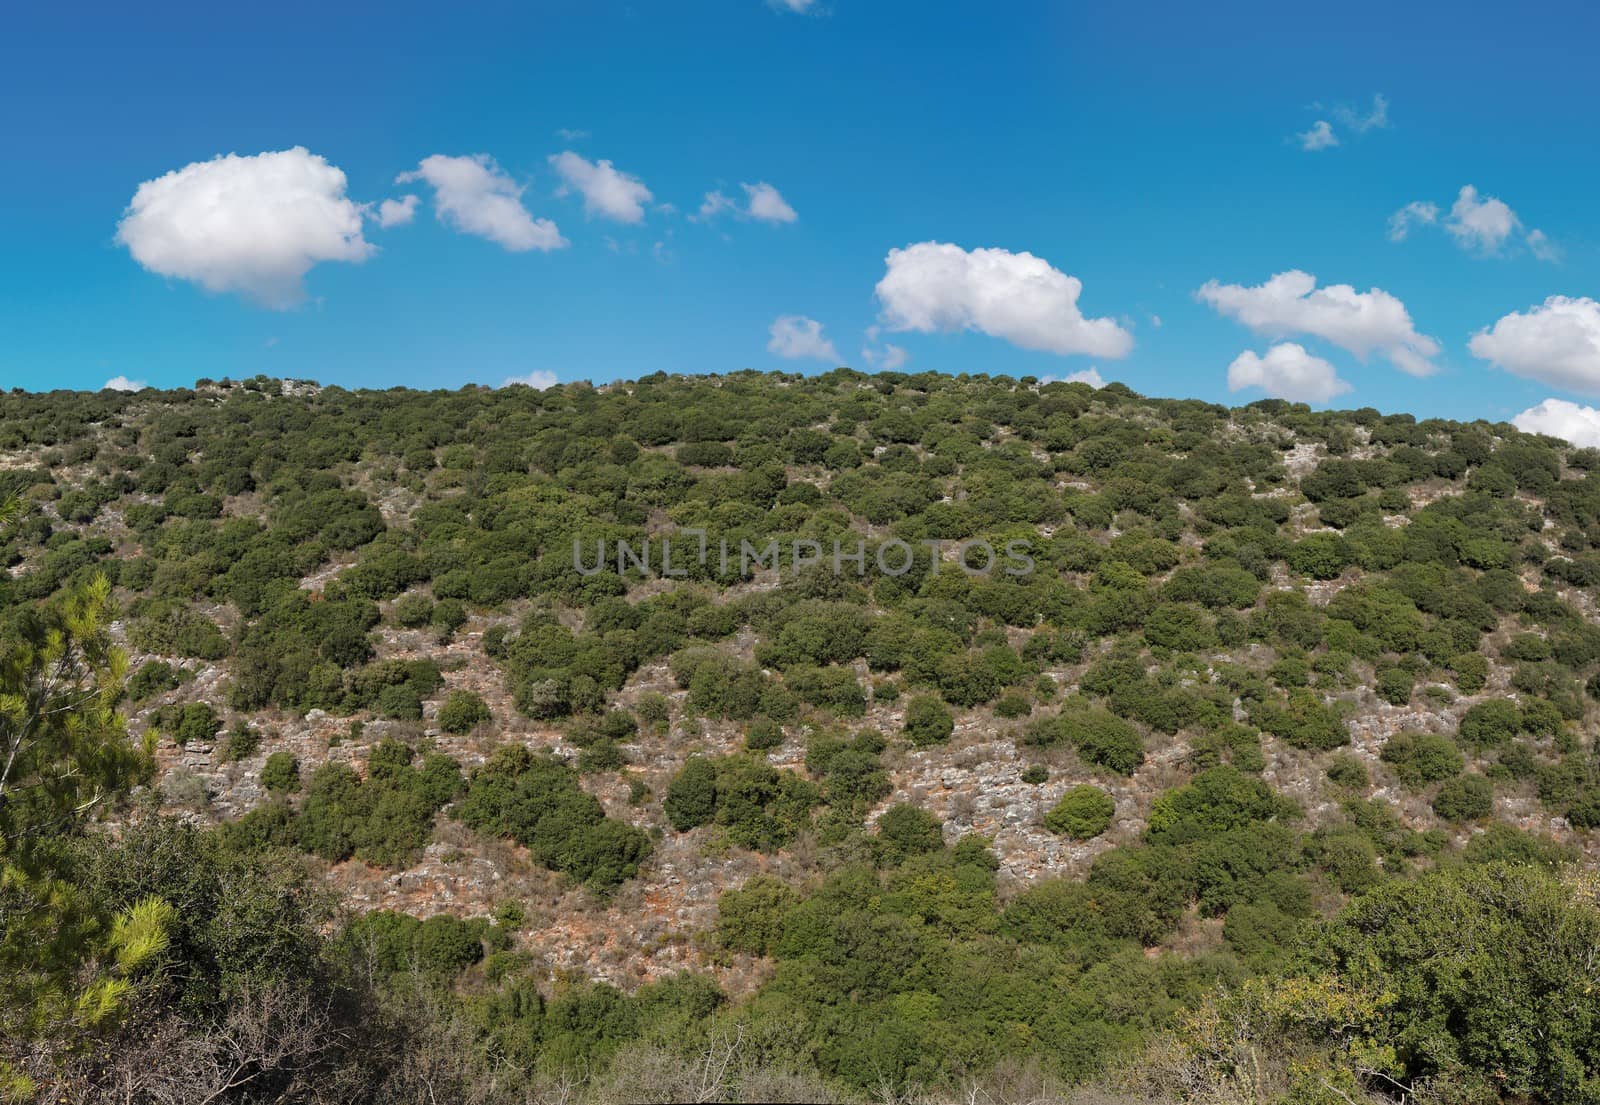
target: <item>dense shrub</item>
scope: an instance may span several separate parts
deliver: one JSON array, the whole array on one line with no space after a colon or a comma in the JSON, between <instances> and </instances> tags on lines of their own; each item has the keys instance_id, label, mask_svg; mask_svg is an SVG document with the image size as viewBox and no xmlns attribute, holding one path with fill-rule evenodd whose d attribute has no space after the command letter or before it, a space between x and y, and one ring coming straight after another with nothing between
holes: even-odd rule
<instances>
[{"instance_id":1,"label":"dense shrub","mask_svg":"<svg viewBox=\"0 0 1600 1105\"><path fill-rule=\"evenodd\" d=\"M447 698L438 713L438 724L447 732L461 734L468 733L478 725L491 719L492 714L482 698L473 692L463 691L453 691Z\"/></svg>"},{"instance_id":2,"label":"dense shrub","mask_svg":"<svg viewBox=\"0 0 1600 1105\"><path fill-rule=\"evenodd\" d=\"M1489 816L1493 809L1493 787L1491 781L1481 775L1471 774L1454 778L1444 784L1432 802L1435 813L1446 820L1458 822L1475 821Z\"/></svg>"},{"instance_id":3,"label":"dense shrub","mask_svg":"<svg viewBox=\"0 0 1600 1105\"><path fill-rule=\"evenodd\" d=\"M1107 793L1098 787L1083 785L1069 789L1059 802L1045 815L1044 824L1052 832L1080 840L1086 840L1098 836L1109 827L1115 814L1115 803Z\"/></svg>"}]
</instances>

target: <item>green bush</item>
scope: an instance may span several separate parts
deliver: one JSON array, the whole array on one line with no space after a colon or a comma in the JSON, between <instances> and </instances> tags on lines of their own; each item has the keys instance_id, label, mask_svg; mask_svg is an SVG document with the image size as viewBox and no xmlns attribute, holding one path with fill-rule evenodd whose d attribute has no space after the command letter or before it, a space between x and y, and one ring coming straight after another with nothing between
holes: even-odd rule
<instances>
[{"instance_id":1,"label":"green bush","mask_svg":"<svg viewBox=\"0 0 1600 1105\"><path fill-rule=\"evenodd\" d=\"M784 732L779 724L769 719L757 719L745 732L746 749L753 751L764 751L781 745L784 740Z\"/></svg>"},{"instance_id":2,"label":"green bush","mask_svg":"<svg viewBox=\"0 0 1600 1105\"><path fill-rule=\"evenodd\" d=\"M912 697L905 710L904 731L907 738L914 746L923 747L942 742L950 738L954 730L954 719L951 713L937 697L925 695Z\"/></svg>"},{"instance_id":3,"label":"green bush","mask_svg":"<svg viewBox=\"0 0 1600 1105\"><path fill-rule=\"evenodd\" d=\"M785 916L801 900L795 892L779 880L770 876L758 875L748 880L742 887L725 891L718 897L717 937L720 943L729 950L756 955L768 955L773 951L782 935Z\"/></svg>"},{"instance_id":4,"label":"green bush","mask_svg":"<svg viewBox=\"0 0 1600 1105\"><path fill-rule=\"evenodd\" d=\"M885 864L895 865L915 856L939 852L944 846L941 823L932 815L919 807L904 802L890 807L878 819L878 841L880 858Z\"/></svg>"},{"instance_id":5,"label":"green bush","mask_svg":"<svg viewBox=\"0 0 1600 1105\"><path fill-rule=\"evenodd\" d=\"M587 883L602 891L610 891L634 875L650 851L649 839L637 828L607 818L599 801L583 791L572 768L551 756L536 756L523 746L511 745L499 748L489 762L473 773L454 812L465 825L487 835L510 837L529 848L535 861Z\"/></svg>"},{"instance_id":6,"label":"green bush","mask_svg":"<svg viewBox=\"0 0 1600 1105\"><path fill-rule=\"evenodd\" d=\"M669 821L676 830L683 832L710 823L715 817L717 807L716 770L712 761L695 755L689 759L670 782L664 802L664 809Z\"/></svg>"},{"instance_id":7,"label":"green bush","mask_svg":"<svg viewBox=\"0 0 1600 1105\"><path fill-rule=\"evenodd\" d=\"M492 713L481 697L471 691L452 691L439 711L437 720L441 728L447 732L461 735L470 732L480 724L491 719Z\"/></svg>"},{"instance_id":8,"label":"green bush","mask_svg":"<svg viewBox=\"0 0 1600 1105\"><path fill-rule=\"evenodd\" d=\"M1464 822L1480 820L1490 815L1493 810L1493 787L1490 780L1480 775L1470 774L1457 777L1446 782L1435 797L1432 804L1435 813L1443 819L1454 822Z\"/></svg>"},{"instance_id":9,"label":"green bush","mask_svg":"<svg viewBox=\"0 0 1600 1105\"><path fill-rule=\"evenodd\" d=\"M1061 714L1062 726L1067 738L1086 762L1123 775L1130 775L1143 763L1145 755L1142 742L1136 730L1125 721L1097 708Z\"/></svg>"},{"instance_id":10,"label":"green bush","mask_svg":"<svg viewBox=\"0 0 1600 1105\"><path fill-rule=\"evenodd\" d=\"M260 772L260 783L271 795L285 795L298 791L301 785L300 766L297 759L288 751L277 751L268 756Z\"/></svg>"},{"instance_id":11,"label":"green bush","mask_svg":"<svg viewBox=\"0 0 1600 1105\"><path fill-rule=\"evenodd\" d=\"M1044 825L1052 832L1079 840L1093 839L1109 827L1115 815L1115 801L1103 790L1090 784L1071 788L1044 817Z\"/></svg>"},{"instance_id":12,"label":"green bush","mask_svg":"<svg viewBox=\"0 0 1600 1105\"><path fill-rule=\"evenodd\" d=\"M1510 741L1522 728L1522 712L1515 703L1506 699L1492 699L1473 705L1460 719L1459 734L1462 742L1475 749L1486 749L1498 747Z\"/></svg>"},{"instance_id":13,"label":"green bush","mask_svg":"<svg viewBox=\"0 0 1600 1105\"><path fill-rule=\"evenodd\" d=\"M1402 782L1414 789L1459 775L1465 765L1465 758L1451 738L1436 734L1402 732L1386 741L1379 758L1391 765Z\"/></svg>"}]
</instances>

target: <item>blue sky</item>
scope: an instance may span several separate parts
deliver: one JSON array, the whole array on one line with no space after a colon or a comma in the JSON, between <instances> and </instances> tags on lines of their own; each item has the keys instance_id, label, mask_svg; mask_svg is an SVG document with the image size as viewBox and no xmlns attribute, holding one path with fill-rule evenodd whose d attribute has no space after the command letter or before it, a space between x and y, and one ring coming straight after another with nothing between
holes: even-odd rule
<instances>
[{"instance_id":1,"label":"blue sky","mask_svg":"<svg viewBox=\"0 0 1600 1105\"><path fill-rule=\"evenodd\" d=\"M824 370L836 360L865 369L904 356L904 369L1063 377L1092 370L1146 393L1245 403L1265 394L1450 417L1506 419L1553 398L1542 426L1600 442L1600 286L1600 234L1594 213L1600 154L1592 119L1600 78L1589 57L1600 16L1588 5L1552 5L1535 21L1489 6L1344 4L1338 11L1273 4L1152 5L723 0L619 3L508 4L34 6L13 14L0 49L0 122L10 166L0 185L0 386L94 388L117 376L162 387L260 373L355 386L453 386L547 373L562 381L757 368ZM378 204L417 195L409 224L381 226ZM1392 240L1391 219L1411 203L1415 214L1404 240ZM752 211L746 186L768 185L779 201ZM1298 293L1266 281L1292 271L1315 278ZM708 192L728 202L702 219Z\"/></svg>"}]
</instances>

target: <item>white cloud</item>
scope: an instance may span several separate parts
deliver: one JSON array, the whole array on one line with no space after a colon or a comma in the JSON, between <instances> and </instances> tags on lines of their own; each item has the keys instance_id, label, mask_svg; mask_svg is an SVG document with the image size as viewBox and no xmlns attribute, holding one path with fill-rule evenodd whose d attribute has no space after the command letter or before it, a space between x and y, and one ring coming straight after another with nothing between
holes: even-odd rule
<instances>
[{"instance_id":1,"label":"white cloud","mask_svg":"<svg viewBox=\"0 0 1600 1105\"><path fill-rule=\"evenodd\" d=\"M1224 316L1233 318L1256 332L1271 336L1311 335L1330 342L1364 359L1376 350L1388 358L1397 368L1414 376L1426 376L1437 370L1430 360L1440 352L1437 341L1417 332L1402 301L1377 287L1360 294L1350 285L1332 285L1317 289L1315 276L1296 269L1277 274L1260 286L1225 285L1210 280L1196 292L1197 297Z\"/></svg>"},{"instance_id":2,"label":"white cloud","mask_svg":"<svg viewBox=\"0 0 1600 1105\"><path fill-rule=\"evenodd\" d=\"M1243 352L1229 365L1227 376L1229 391L1235 392L1249 388L1259 388L1272 397L1299 402L1324 403L1352 389L1347 382L1339 378L1333 364L1310 353L1297 343L1285 342L1271 346L1264 357L1249 350Z\"/></svg>"},{"instance_id":3,"label":"white cloud","mask_svg":"<svg viewBox=\"0 0 1600 1105\"><path fill-rule=\"evenodd\" d=\"M424 181L435 189L434 204L440 221L458 231L491 240L510 251L553 250L569 245L551 219L535 219L520 201L524 189L507 176L487 154L456 157L436 154L424 159L416 170L400 174L395 183Z\"/></svg>"},{"instance_id":4,"label":"white cloud","mask_svg":"<svg viewBox=\"0 0 1600 1105\"><path fill-rule=\"evenodd\" d=\"M1344 104L1335 105L1327 110L1343 130L1359 135L1374 129L1383 129L1389 127L1388 100L1383 94L1374 94L1371 111L1359 112ZM1339 134L1327 118L1319 118L1308 130L1294 134L1301 149L1307 151L1319 151L1339 146L1341 142ZM1323 105L1311 105L1320 109Z\"/></svg>"},{"instance_id":5,"label":"white cloud","mask_svg":"<svg viewBox=\"0 0 1600 1105\"><path fill-rule=\"evenodd\" d=\"M380 227L387 228L406 225L413 221L419 202L419 197L414 194L408 194L398 200L390 199L383 200L379 207L377 216Z\"/></svg>"},{"instance_id":6,"label":"white cloud","mask_svg":"<svg viewBox=\"0 0 1600 1105\"><path fill-rule=\"evenodd\" d=\"M302 147L250 156L229 155L191 164L140 185L118 225L117 239L141 266L157 274L192 281L213 292L237 292L270 307L285 308L304 299L303 277L317 263L327 261L362 262L376 250L362 235L362 207L347 198L345 173Z\"/></svg>"},{"instance_id":7,"label":"white cloud","mask_svg":"<svg viewBox=\"0 0 1600 1105\"><path fill-rule=\"evenodd\" d=\"M838 365L840 358L832 342L824 336L821 322L803 316L785 315L775 319L770 328L767 350L783 357L793 359L816 359Z\"/></svg>"},{"instance_id":8,"label":"white cloud","mask_svg":"<svg viewBox=\"0 0 1600 1105\"><path fill-rule=\"evenodd\" d=\"M1521 412L1512 419L1512 424L1525 432L1546 435L1563 439L1579 447L1600 447L1600 410L1555 398L1548 398L1537 405Z\"/></svg>"},{"instance_id":9,"label":"white cloud","mask_svg":"<svg viewBox=\"0 0 1600 1105\"><path fill-rule=\"evenodd\" d=\"M1476 356L1514 374L1579 393L1600 395L1600 301L1585 297L1550 296L1542 305L1504 316L1491 327L1480 331L1470 339L1469 349Z\"/></svg>"},{"instance_id":10,"label":"white cloud","mask_svg":"<svg viewBox=\"0 0 1600 1105\"><path fill-rule=\"evenodd\" d=\"M1467 185L1461 189L1444 226L1464 248L1474 249L1486 254L1498 253L1509 237L1520 228L1520 220L1507 204L1495 197L1480 198L1475 186Z\"/></svg>"},{"instance_id":11,"label":"white cloud","mask_svg":"<svg viewBox=\"0 0 1600 1105\"><path fill-rule=\"evenodd\" d=\"M707 192L697 214L690 217L692 221L708 222L725 213L741 218L774 223L792 223L798 220L797 213L776 188L767 182L740 183L747 197L744 207L721 190Z\"/></svg>"},{"instance_id":12,"label":"white cloud","mask_svg":"<svg viewBox=\"0 0 1600 1105\"><path fill-rule=\"evenodd\" d=\"M726 211L738 211L737 204L729 197L718 189L705 194L704 200L696 216L690 216L696 221L709 221Z\"/></svg>"},{"instance_id":13,"label":"white cloud","mask_svg":"<svg viewBox=\"0 0 1600 1105\"><path fill-rule=\"evenodd\" d=\"M1340 142L1327 120L1317 120L1309 129L1296 135L1302 150L1315 151L1336 147Z\"/></svg>"},{"instance_id":14,"label":"white cloud","mask_svg":"<svg viewBox=\"0 0 1600 1105\"><path fill-rule=\"evenodd\" d=\"M1541 229L1524 231L1524 224L1514 210L1499 198L1482 196L1471 184L1462 187L1448 214L1441 219L1438 206L1429 201L1413 201L1394 214L1389 221L1389 238L1393 241L1403 241L1413 225L1441 225L1462 248L1486 256L1499 256L1504 254L1508 245L1520 239L1537 259L1547 261L1559 260L1560 250Z\"/></svg>"},{"instance_id":15,"label":"white cloud","mask_svg":"<svg viewBox=\"0 0 1600 1105\"><path fill-rule=\"evenodd\" d=\"M1405 240L1414 225L1433 225L1438 221L1439 209L1435 204L1425 201L1412 201L1389 218L1388 236L1391 241L1399 242Z\"/></svg>"},{"instance_id":16,"label":"white cloud","mask_svg":"<svg viewBox=\"0 0 1600 1105\"><path fill-rule=\"evenodd\" d=\"M583 140L590 137L590 132L582 129L566 128L558 128L555 132L556 136L567 142L574 142Z\"/></svg>"},{"instance_id":17,"label":"white cloud","mask_svg":"<svg viewBox=\"0 0 1600 1105\"><path fill-rule=\"evenodd\" d=\"M1094 366L1062 376L1046 376L1041 378L1040 384L1061 383L1080 383L1085 384L1096 390L1103 388L1108 383Z\"/></svg>"},{"instance_id":18,"label":"white cloud","mask_svg":"<svg viewBox=\"0 0 1600 1105\"><path fill-rule=\"evenodd\" d=\"M770 7L799 14L804 14L815 8L816 0L768 0Z\"/></svg>"},{"instance_id":19,"label":"white cloud","mask_svg":"<svg viewBox=\"0 0 1600 1105\"><path fill-rule=\"evenodd\" d=\"M586 214L592 216L599 215L619 222L637 224L644 219L644 204L652 200L652 193L638 177L615 169L610 160L589 161L570 150L550 157L549 161L563 182L558 194L576 191L582 195Z\"/></svg>"},{"instance_id":20,"label":"white cloud","mask_svg":"<svg viewBox=\"0 0 1600 1105\"><path fill-rule=\"evenodd\" d=\"M125 392L136 392L151 386L144 380L133 380L124 375L118 375L106 381L102 386L102 390L111 390Z\"/></svg>"},{"instance_id":21,"label":"white cloud","mask_svg":"<svg viewBox=\"0 0 1600 1105\"><path fill-rule=\"evenodd\" d=\"M559 382L555 373L547 370L534 370L524 375L505 379L500 386L507 387L522 385L538 390L544 390L557 386Z\"/></svg>"},{"instance_id":22,"label":"white cloud","mask_svg":"<svg viewBox=\"0 0 1600 1105\"><path fill-rule=\"evenodd\" d=\"M884 343L881 349L875 349L870 346L863 346L862 357L869 365L884 371L896 371L909 362L909 354L903 347L889 343ZM876 335L869 335L869 341L876 340Z\"/></svg>"},{"instance_id":23,"label":"white cloud","mask_svg":"<svg viewBox=\"0 0 1600 1105\"><path fill-rule=\"evenodd\" d=\"M1386 129L1390 124L1388 114L1388 100L1382 93L1374 94L1372 110L1364 115L1344 105L1335 106L1331 111L1344 127L1357 133L1364 133L1373 129Z\"/></svg>"},{"instance_id":24,"label":"white cloud","mask_svg":"<svg viewBox=\"0 0 1600 1105\"><path fill-rule=\"evenodd\" d=\"M1080 353L1116 358L1128 354L1134 341L1128 331L1110 318L1084 318L1078 305L1082 282L1029 253L987 247L968 251L954 244L928 241L888 252L885 273L874 290L882 306L881 321L888 330L928 332L974 330L1008 341L1022 348L1066 355Z\"/></svg>"},{"instance_id":25,"label":"white cloud","mask_svg":"<svg viewBox=\"0 0 1600 1105\"><path fill-rule=\"evenodd\" d=\"M740 184L748 196L747 214L752 218L763 221L781 223L794 223L798 217L793 207L789 205L775 187L765 181L754 184L744 183Z\"/></svg>"},{"instance_id":26,"label":"white cloud","mask_svg":"<svg viewBox=\"0 0 1600 1105\"><path fill-rule=\"evenodd\" d=\"M1562 254L1560 248L1548 238L1542 230L1534 229L1526 236L1526 243L1529 249L1538 260L1550 262L1555 262L1560 260Z\"/></svg>"}]
</instances>

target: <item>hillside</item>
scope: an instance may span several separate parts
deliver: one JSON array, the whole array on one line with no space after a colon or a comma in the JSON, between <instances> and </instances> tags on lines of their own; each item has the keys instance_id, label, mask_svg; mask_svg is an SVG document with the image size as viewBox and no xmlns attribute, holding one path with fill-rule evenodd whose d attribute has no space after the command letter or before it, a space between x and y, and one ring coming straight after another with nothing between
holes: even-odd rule
<instances>
[{"instance_id":1,"label":"hillside","mask_svg":"<svg viewBox=\"0 0 1600 1105\"><path fill-rule=\"evenodd\" d=\"M218 1077L219 1100L422 1100L495 1101L967 1096L1009 1101L1079 1092L1087 1100L1592 1100L1600 1091L1600 1021L1593 1013L1600 695L1600 454L1511 428L1262 401L1240 408L1140 397L1125 387L839 370L819 376L742 374L565 387L362 392L291 381L199 382L193 390L0 395L0 496L22 502L0 545L7 648L30 611L108 578L115 610L104 631L126 656L125 730L150 753L126 788L59 832L62 877L112 914L152 895L172 904L163 960L87 1049L68 1046L85 1024L19 1033L0 1061L77 1101L132 1085L152 1101ZM22 802L0 808L0 841L29 831Z\"/></svg>"}]
</instances>

